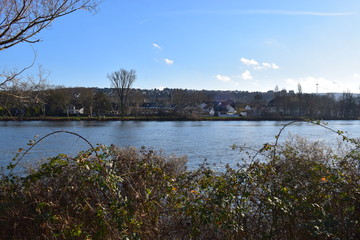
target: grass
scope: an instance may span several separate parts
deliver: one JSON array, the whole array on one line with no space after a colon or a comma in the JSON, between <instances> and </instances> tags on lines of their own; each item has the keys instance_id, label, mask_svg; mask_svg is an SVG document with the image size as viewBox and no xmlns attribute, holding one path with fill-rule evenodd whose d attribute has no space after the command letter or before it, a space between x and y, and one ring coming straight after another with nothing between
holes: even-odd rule
<instances>
[{"instance_id":1,"label":"grass","mask_svg":"<svg viewBox=\"0 0 360 240\"><path fill-rule=\"evenodd\" d=\"M242 120L249 121L258 121L267 120L282 121L299 120L303 120L306 118L298 117L293 117L289 116L283 117L214 117L216 116L209 117L205 116L199 117L182 117L182 118L175 116L127 116L123 117L117 116L95 117L79 116L39 116L37 117L22 117L20 121L244 121ZM16 117L0 117L0 121L17 121L20 120Z\"/></svg>"}]
</instances>

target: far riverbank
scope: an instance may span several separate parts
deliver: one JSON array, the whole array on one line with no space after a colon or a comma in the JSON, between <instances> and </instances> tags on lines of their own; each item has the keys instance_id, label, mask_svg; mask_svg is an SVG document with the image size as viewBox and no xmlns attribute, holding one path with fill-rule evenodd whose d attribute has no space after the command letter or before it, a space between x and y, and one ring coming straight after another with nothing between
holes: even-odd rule
<instances>
[{"instance_id":1,"label":"far riverbank","mask_svg":"<svg viewBox=\"0 0 360 240\"><path fill-rule=\"evenodd\" d=\"M169 117L147 116L142 117L128 116L122 117L118 116L96 117L73 116L67 117L61 117L46 116L44 117L23 117L20 119L16 117L0 117L0 121L308 121L310 118L302 117L289 116L277 117L231 117L227 116L223 117L189 117L185 118L175 117ZM324 118L320 120L360 120L358 119L330 118L329 118Z\"/></svg>"}]
</instances>

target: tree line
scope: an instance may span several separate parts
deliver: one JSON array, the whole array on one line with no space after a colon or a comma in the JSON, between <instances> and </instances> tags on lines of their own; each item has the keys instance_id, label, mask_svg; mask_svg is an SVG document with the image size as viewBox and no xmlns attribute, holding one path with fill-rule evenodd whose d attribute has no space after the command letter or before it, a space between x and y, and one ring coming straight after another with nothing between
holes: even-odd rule
<instances>
[{"instance_id":1,"label":"tree line","mask_svg":"<svg viewBox=\"0 0 360 240\"><path fill-rule=\"evenodd\" d=\"M303 116L315 118L329 119L333 118L348 119L357 119L360 115L360 97L348 91L341 94L327 93L329 94L305 94L300 92L296 94L276 93L274 99L268 104L275 109L275 113L277 113L286 116Z\"/></svg>"},{"instance_id":2,"label":"tree line","mask_svg":"<svg viewBox=\"0 0 360 240\"><path fill-rule=\"evenodd\" d=\"M109 80L122 71L125 80L130 76L132 83L121 87L121 80L116 87L112 79L112 88L92 88L78 87L74 88L60 87L52 87L46 84L40 74L40 80L36 81L32 80L18 82L11 87L0 91L0 116L14 117L20 119L24 117L55 116L70 116L74 115L94 117L103 116L150 116L194 117L197 112L199 117L202 110L202 116L209 115L205 111L214 108L216 112L220 105L228 104L234 108L238 117L247 105L252 109L247 111L247 117L258 118L303 117L330 119L357 119L360 115L360 97L349 92L345 92L341 94L313 94L288 92L284 90L276 92L217 91L199 90L175 89L151 90L130 88L132 84L136 78L135 71L121 70L108 75Z\"/></svg>"}]
</instances>

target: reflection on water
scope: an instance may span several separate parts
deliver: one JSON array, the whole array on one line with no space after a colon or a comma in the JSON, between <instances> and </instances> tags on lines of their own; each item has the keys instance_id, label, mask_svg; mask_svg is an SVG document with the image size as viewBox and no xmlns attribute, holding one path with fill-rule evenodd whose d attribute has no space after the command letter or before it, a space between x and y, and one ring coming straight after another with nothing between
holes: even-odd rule
<instances>
[{"instance_id":1,"label":"reflection on water","mask_svg":"<svg viewBox=\"0 0 360 240\"><path fill-rule=\"evenodd\" d=\"M233 165L240 161L241 157L239 152L231 150L230 146L234 144L245 145L254 149L259 149L265 142L275 142L274 137L287 122L263 121L173 121L166 122L116 121L105 122L100 121L48 122L0 122L1 143L0 148L1 161L0 165L4 166L16 153L18 148L27 148L27 142L37 135L41 137L54 131L63 130L77 133L89 140L94 145L99 143L107 145L114 144L120 146L133 146L138 147L145 146L156 150L163 149L168 154L189 155L189 167L194 167L202 163L205 158L211 164L215 163L222 166L227 163ZM61 153L72 155L89 148L87 144L79 138L72 135L62 134L57 134L51 136L35 147L26 158L28 162L34 159L45 158ZM280 140L284 141L289 134L302 136L310 139L336 143L336 135L318 126L311 125L303 122L298 122L286 128ZM348 131L354 137L360 136L359 121L329 121L329 128Z\"/></svg>"}]
</instances>

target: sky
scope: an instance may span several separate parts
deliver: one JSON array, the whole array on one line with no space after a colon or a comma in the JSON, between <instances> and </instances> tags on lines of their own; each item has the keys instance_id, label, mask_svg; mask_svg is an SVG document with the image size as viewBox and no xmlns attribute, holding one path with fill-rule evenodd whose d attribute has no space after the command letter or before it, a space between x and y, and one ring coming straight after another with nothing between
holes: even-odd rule
<instances>
[{"instance_id":1,"label":"sky","mask_svg":"<svg viewBox=\"0 0 360 240\"><path fill-rule=\"evenodd\" d=\"M166 88L254 91L268 91L276 88L297 91L300 83L303 92L311 93L320 92L360 92L360 0L271 0L103 0L96 14L85 11L79 11L58 19L49 28L42 31L38 36L42 41L35 44L22 43L0 53L0 71L20 69L32 63L36 51L36 67L40 65L49 73L48 80L51 85L94 87L111 87L107 74L122 69L135 69L138 77L133 87L145 89ZM34 67L26 72L30 75L38 69Z\"/></svg>"}]
</instances>

